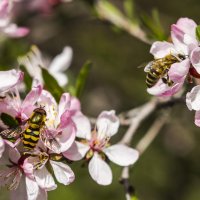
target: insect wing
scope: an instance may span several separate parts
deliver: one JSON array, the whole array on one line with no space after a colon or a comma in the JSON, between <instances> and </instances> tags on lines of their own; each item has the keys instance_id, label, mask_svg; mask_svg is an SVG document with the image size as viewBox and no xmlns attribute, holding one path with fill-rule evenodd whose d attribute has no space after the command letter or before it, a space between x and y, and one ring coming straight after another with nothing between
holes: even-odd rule
<instances>
[{"instance_id":1,"label":"insect wing","mask_svg":"<svg viewBox=\"0 0 200 200\"><path fill-rule=\"evenodd\" d=\"M9 139L7 140L11 139L15 139L19 138L21 134L23 131L24 130L20 127L16 127L16 128L7 129L2 131L1 133L0 131L0 136L4 139Z\"/></svg>"},{"instance_id":2,"label":"insect wing","mask_svg":"<svg viewBox=\"0 0 200 200\"><path fill-rule=\"evenodd\" d=\"M150 70L154 62L155 61L151 61L145 66L144 71L148 73Z\"/></svg>"},{"instance_id":3,"label":"insect wing","mask_svg":"<svg viewBox=\"0 0 200 200\"><path fill-rule=\"evenodd\" d=\"M41 139L46 147L53 151L54 153L58 153L59 155L60 151L60 145L56 139L49 135L48 131L44 128L41 129L41 133L40 135Z\"/></svg>"}]
</instances>

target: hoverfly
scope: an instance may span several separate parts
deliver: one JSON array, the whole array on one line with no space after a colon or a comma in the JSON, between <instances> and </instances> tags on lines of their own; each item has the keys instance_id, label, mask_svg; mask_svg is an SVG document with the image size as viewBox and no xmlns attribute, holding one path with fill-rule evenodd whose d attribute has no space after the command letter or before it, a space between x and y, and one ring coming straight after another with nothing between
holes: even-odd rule
<instances>
[{"instance_id":1,"label":"hoverfly","mask_svg":"<svg viewBox=\"0 0 200 200\"><path fill-rule=\"evenodd\" d=\"M33 110L33 112L29 119L27 121L25 126L18 126L13 128L7 129L1 132L0 131L0 136L4 139L6 139L11 142L15 142L17 139L21 137L24 149L28 151L33 150L37 144L39 140L41 131L44 127L45 125L46 115L46 111L42 108L41 107Z\"/></svg>"},{"instance_id":2,"label":"hoverfly","mask_svg":"<svg viewBox=\"0 0 200 200\"><path fill-rule=\"evenodd\" d=\"M172 64L179 62L185 59L185 56L181 55L182 54L174 55L170 54L162 58L156 59L152 61L146 66L145 71L146 73L147 71L146 80L146 84L148 88L150 88L154 86L158 81L161 78L163 82L169 86L171 86L173 83L174 82L170 80L168 75L167 73L169 70Z\"/></svg>"}]
</instances>

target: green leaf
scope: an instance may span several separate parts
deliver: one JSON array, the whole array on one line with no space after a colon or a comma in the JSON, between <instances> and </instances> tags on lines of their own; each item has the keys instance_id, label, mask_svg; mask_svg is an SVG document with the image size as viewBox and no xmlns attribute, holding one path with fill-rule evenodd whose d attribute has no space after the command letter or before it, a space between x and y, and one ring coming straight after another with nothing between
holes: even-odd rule
<instances>
[{"instance_id":1,"label":"green leaf","mask_svg":"<svg viewBox=\"0 0 200 200\"><path fill-rule=\"evenodd\" d=\"M143 23L146 27L150 37L156 40L165 40L167 39L167 35L166 37L164 29L160 21L159 13L158 10L154 9L153 9L150 17L149 15L148 15L144 13L141 15L142 21Z\"/></svg>"},{"instance_id":2,"label":"green leaf","mask_svg":"<svg viewBox=\"0 0 200 200\"><path fill-rule=\"evenodd\" d=\"M7 125L9 127L14 127L18 125L19 125L18 121L11 116L5 113L2 113L1 115L1 119L5 125Z\"/></svg>"},{"instance_id":3,"label":"green leaf","mask_svg":"<svg viewBox=\"0 0 200 200\"><path fill-rule=\"evenodd\" d=\"M199 42L200 40L200 26L199 24L196 28L196 36Z\"/></svg>"},{"instance_id":4,"label":"green leaf","mask_svg":"<svg viewBox=\"0 0 200 200\"><path fill-rule=\"evenodd\" d=\"M24 82L26 86L26 90L29 91L31 90L32 86L32 78L29 74L24 65L20 65L20 69L24 72Z\"/></svg>"},{"instance_id":5,"label":"green leaf","mask_svg":"<svg viewBox=\"0 0 200 200\"><path fill-rule=\"evenodd\" d=\"M48 71L48 70L45 69L41 67L42 71L42 74L44 82L45 89L46 89L53 95L57 102L59 101L61 96L64 91L62 88L63 87L60 87L57 81Z\"/></svg>"},{"instance_id":6,"label":"green leaf","mask_svg":"<svg viewBox=\"0 0 200 200\"><path fill-rule=\"evenodd\" d=\"M134 1L132 0L125 0L124 3L124 9L126 14L128 18L133 19L134 19Z\"/></svg>"},{"instance_id":7,"label":"green leaf","mask_svg":"<svg viewBox=\"0 0 200 200\"><path fill-rule=\"evenodd\" d=\"M80 97L82 93L86 83L86 81L88 77L89 72L91 68L92 64L90 61L87 61L83 66L80 71L76 81L75 90L75 95L76 97Z\"/></svg>"}]
</instances>

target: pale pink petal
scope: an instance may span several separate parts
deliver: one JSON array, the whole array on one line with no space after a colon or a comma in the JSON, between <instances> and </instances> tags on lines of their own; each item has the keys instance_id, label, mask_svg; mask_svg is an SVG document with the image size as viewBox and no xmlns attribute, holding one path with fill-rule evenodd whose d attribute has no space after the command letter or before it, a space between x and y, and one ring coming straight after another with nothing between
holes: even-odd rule
<instances>
[{"instance_id":1,"label":"pale pink petal","mask_svg":"<svg viewBox=\"0 0 200 200\"><path fill-rule=\"evenodd\" d=\"M23 102L21 108L22 106L22 111L23 109L26 113L27 110L30 110L30 108L33 109L33 107L39 98L42 92L42 85L38 85L37 87L33 87L31 91L27 94ZM33 111L32 109L31 113Z\"/></svg>"},{"instance_id":2,"label":"pale pink petal","mask_svg":"<svg viewBox=\"0 0 200 200\"><path fill-rule=\"evenodd\" d=\"M171 96L178 92L181 89L184 82L178 83L177 83L171 87L170 88L167 84L163 83L164 82L160 79L156 84L156 85L152 87L147 89L147 91L148 93L156 96L160 96L164 97L167 96Z\"/></svg>"},{"instance_id":3,"label":"pale pink petal","mask_svg":"<svg viewBox=\"0 0 200 200\"><path fill-rule=\"evenodd\" d=\"M189 59L185 59L184 61L172 64L172 65L169 70L168 72L169 78L169 79L175 83L178 83L183 81L187 75L189 71L190 66L190 62Z\"/></svg>"},{"instance_id":4,"label":"pale pink petal","mask_svg":"<svg viewBox=\"0 0 200 200\"><path fill-rule=\"evenodd\" d=\"M1 158L3 153L5 149L5 146L4 141L0 136L0 158Z\"/></svg>"},{"instance_id":5,"label":"pale pink petal","mask_svg":"<svg viewBox=\"0 0 200 200\"><path fill-rule=\"evenodd\" d=\"M70 160L74 161L81 160L83 157L84 159L84 157L89 149L90 149L89 145L88 145L75 141L72 145L67 151L63 152L63 156L64 156Z\"/></svg>"},{"instance_id":6,"label":"pale pink petal","mask_svg":"<svg viewBox=\"0 0 200 200\"><path fill-rule=\"evenodd\" d=\"M54 174L58 182L64 184L64 185L68 185L74 181L75 177L74 173L73 172L69 166L61 162L57 162L50 160L50 162L54 172Z\"/></svg>"},{"instance_id":7,"label":"pale pink petal","mask_svg":"<svg viewBox=\"0 0 200 200\"><path fill-rule=\"evenodd\" d=\"M115 134L117 133L119 126L119 118L115 115L115 111L113 110L111 111L105 111L101 112L101 113L98 117L96 124L97 128L97 132L98 136L96 136L100 139L102 139L106 137L110 137Z\"/></svg>"},{"instance_id":8,"label":"pale pink petal","mask_svg":"<svg viewBox=\"0 0 200 200\"><path fill-rule=\"evenodd\" d=\"M91 127L89 119L79 111L75 113L76 114L72 116L72 119L76 126L77 131L76 132L76 136L80 138L83 138L89 140L91 139Z\"/></svg>"},{"instance_id":9,"label":"pale pink petal","mask_svg":"<svg viewBox=\"0 0 200 200\"><path fill-rule=\"evenodd\" d=\"M18 188L16 190L12 190L10 193L10 199L12 200L16 200L16 197L21 200L27 200L27 199L29 200L27 197L26 185L25 178L23 175L22 177L19 184Z\"/></svg>"},{"instance_id":10,"label":"pale pink petal","mask_svg":"<svg viewBox=\"0 0 200 200\"><path fill-rule=\"evenodd\" d=\"M190 58L192 64L198 73L200 73L200 47L195 48L191 53Z\"/></svg>"},{"instance_id":11,"label":"pale pink petal","mask_svg":"<svg viewBox=\"0 0 200 200\"><path fill-rule=\"evenodd\" d=\"M90 161L88 166L90 175L91 175L92 179L96 181L98 184L103 185L107 185L111 184L112 180L112 172L108 164L103 160L102 159L98 154L99 153L94 153L94 155Z\"/></svg>"},{"instance_id":12,"label":"pale pink petal","mask_svg":"<svg viewBox=\"0 0 200 200\"><path fill-rule=\"evenodd\" d=\"M24 27L19 27L15 24L11 24L5 28L4 27L4 31L3 29L4 33L11 37L17 38L19 37L23 37L25 36L30 32L28 28Z\"/></svg>"},{"instance_id":13,"label":"pale pink petal","mask_svg":"<svg viewBox=\"0 0 200 200\"><path fill-rule=\"evenodd\" d=\"M12 69L14 70L4 71L0 71L0 93L3 92L4 92L10 89L20 83L23 79L23 72L19 71Z\"/></svg>"},{"instance_id":14,"label":"pale pink petal","mask_svg":"<svg viewBox=\"0 0 200 200\"><path fill-rule=\"evenodd\" d=\"M197 25L192 19L186 18L181 18L177 21L176 25L177 27L183 31L183 32L192 36L195 38L196 37L195 32Z\"/></svg>"},{"instance_id":15,"label":"pale pink petal","mask_svg":"<svg viewBox=\"0 0 200 200\"><path fill-rule=\"evenodd\" d=\"M47 190L45 191L50 191L56 189L57 187L57 185L56 185L54 180L52 176L48 171L46 168L47 167L43 167L42 169L35 170L34 175L35 175L35 179L37 183L41 188Z\"/></svg>"},{"instance_id":16,"label":"pale pink petal","mask_svg":"<svg viewBox=\"0 0 200 200\"><path fill-rule=\"evenodd\" d=\"M79 111L81 110L81 105L79 99L75 97L71 97L71 101L70 110Z\"/></svg>"},{"instance_id":17,"label":"pale pink petal","mask_svg":"<svg viewBox=\"0 0 200 200\"><path fill-rule=\"evenodd\" d=\"M57 80L58 84L62 87L64 86L68 83L68 79L66 73L62 72L50 72L53 77Z\"/></svg>"},{"instance_id":18,"label":"pale pink petal","mask_svg":"<svg viewBox=\"0 0 200 200\"><path fill-rule=\"evenodd\" d=\"M65 128L63 129L61 133L56 136L55 138L59 144L60 146L58 150L60 152L64 152L68 150L71 146L75 139L76 135L76 130L72 123L71 125L69 125Z\"/></svg>"},{"instance_id":19,"label":"pale pink petal","mask_svg":"<svg viewBox=\"0 0 200 200\"><path fill-rule=\"evenodd\" d=\"M65 111L70 109L71 99L71 97L69 93L65 93L63 94L62 94L58 107L58 118L62 117L61 116Z\"/></svg>"},{"instance_id":20,"label":"pale pink petal","mask_svg":"<svg viewBox=\"0 0 200 200\"><path fill-rule=\"evenodd\" d=\"M29 162L28 163L28 159L25 159L21 167L23 168L23 170L24 174L30 178L33 178L33 170L34 172L33 164Z\"/></svg>"},{"instance_id":21,"label":"pale pink petal","mask_svg":"<svg viewBox=\"0 0 200 200\"><path fill-rule=\"evenodd\" d=\"M193 110L199 111L200 109L200 85L196 85L198 86L193 87L191 91L186 94L186 102L188 109Z\"/></svg>"},{"instance_id":22,"label":"pale pink petal","mask_svg":"<svg viewBox=\"0 0 200 200\"><path fill-rule=\"evenodd\" d=\"M151 47L150 52L154 57L156 59L165 57L166 55L173 54L175 52L174 45L171 43L167 42L163 42L157 41L158 42L154 42Z\"/></svg>"},{"instance_id":23,"label":"pale pink petal","mask_svg":"<svg viewBox=\"0 0 200 200\"><path fill-rule=\"evenodd\" d=\"M196 126L200 127L200 111L196 111L195 116L195 122Z\"/></svg>"},{"instance_id":24,"label":"pale pink petal","mask_svg":"<svg viewBox=\"0 0 200 200\"><path fill-rule=\"evenodd\" d=\"M27 196L27 200L37 200L37 197L39 193L39 187L37 183L35 183L37 182L33 180L28 178L28 177L25 178L26 186Z\"/></svg>"},{"instance_id":25,"label":"pale pink petal","mask_svg":"<svg viewBox=\"0 0 200 200\"><path fill-rule=\"evenodd\" d=\"M42 92L38 101L40 104L45 106L46 105L50 106L54 106L55 111L57 108L57 104L55 99L52 95L51 93L46 90L42 90Z\"/></svg>"},{"instance_id":26,"label":"pale pink petal","mask_svg":"<svg viewBox=\"0 0 200 200\"><path fill-rule=\"evenodd\" d=\"M181 30L177 29L177 27L172 25L171 37L175 47L176 51L177 52L183 55L188 55L189 51L189 49L188 44L187 46L184 42L184 34Z\"/></svg>"},{"instance_id":27,"label":"pale pink petal","mask_svg":"<svg viewBox=\"0 0 200 200\"><path fill-rule=\"evenodd\" d=\"M137 160L139 156L139 152L136 150L121 144L115 144L117 145L113 145L107 148L103 149L103 151L109 159L110 160L115 163L121 166L128 166L134 164Z\"/></svg>"},{"instance_id":28,"label":"pale pink petal","mask_svg":"<svg viewBox=\"0 0 200 200\"><path fill-rule=\"evenodd\" d=\"M39 191L39 193L36 200L47 200L48 199L47 196L47 191L43 189L40 188Z\"/></svg>"},{"instance_id":29,"label":"pale pink petal","mask_svg":"<svg viewBox=\"0 0 200 200\"><path fill-rule=\"evenodd\" d=\"M67 46L65 46L61 54L57 55L52 61L49 67L50 74L51 73L58 72L58 71L62 72L66 70L70 65L72 60L73 52L71 47Z\"/></svg>"},{"instance_id":30,"label":"pale pink petal","mask_svg":"<svg viewBox=\"0 0 200 200\"><path fill-rule=\"evenodd\" d=\"M19 152L16 148L9 148L9 158L13 163L17 164L19 159L20 159L21 156Z\"/></svg>"}]
</instances>

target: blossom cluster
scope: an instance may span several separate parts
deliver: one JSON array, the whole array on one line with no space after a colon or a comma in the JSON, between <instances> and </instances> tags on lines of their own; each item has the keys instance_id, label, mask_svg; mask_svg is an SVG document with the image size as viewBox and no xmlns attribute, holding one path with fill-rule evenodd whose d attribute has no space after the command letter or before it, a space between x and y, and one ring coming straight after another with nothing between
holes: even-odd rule
<instances>
[{"instance_id":1,"label":"blossom cluster","mask_svg":"<svg viewBox=\"0 0 200 200\"><path fill-rule=\"evenodd\" d=\"M44 89L42 84L39 80L34 79L31 91L22 100L19 89L23 81L24 72L14 69L7 71L0 71L0 78L1 79L0 86L1 97L0 104L1 123L0 142L0 162L1 166L0 175L0 186L6 186L11 192L11 197L15 198L16 192L19 199L38 200L42 200L47 199L47 192L57 188L56 181L65 185L71 184L75 180L75 175L69 164L72 162L82 160L88 164L89 173L92 179L101 185L109 185L112 181L112 172L107 160L109 160L120 166L128 166L135 163L139 155L138 151L123 144L119 144L111 145L110 138L118 132L119 124L119 119L113 110L101 112L96 121L96 125L91 125L89 118L82 113L80 102L77 98L72 96L68 93L63 93L58 104L50 92ZM38 117L44 119L44 124L37 122L38 116L32 120L35 115L37 109L42 110L43 114ZM15 126L9 126L4 118L5 114L11 118L16 122ZM27 143L33 147L27 149Z\"/></svg>"},{"instance_id":2,"label":"blossom cluster","mask_svg":"<svg viewBox=\"0 0 200 200\"><path fill-rule=\"evenodd\" d=\"M153 43L151 47L150 52L154 57L155 60L151 62L144 68L147 73L152 69L156 62L160 62L162 66L159 66L161 71L161 68L166 71L162 72L160 71L154 84L146 90L151 94L160 97L167 97L172 96L179 92L183 87L184 84L188 79L190 83L194 79L200 78L200 43L198 33L199 26L191 19L187 18L180 18L176 23L171 26L171 42L163 41L157 41ZM192 109L196 111L195 120L195 124L200 127L200 86L195 86L191 91L187 93L186 98L186 104L191 111ZM172 55L175 59L168 68L166 66L170 60L166 56ZM171 84L167 84L166 81L163 81L163 78L168 79ZM153 73L154 79L156 77ZM166 62L166 58L168 59ZM154 71L157 69L153 69ZM153 72L149 72L152 74Z\"/></svg>"}]
</instances>

